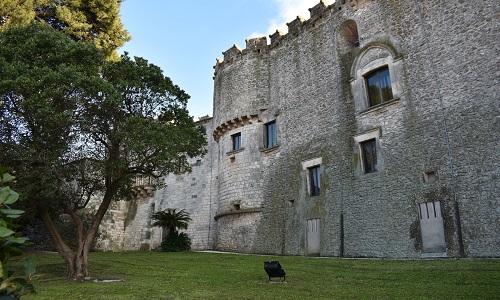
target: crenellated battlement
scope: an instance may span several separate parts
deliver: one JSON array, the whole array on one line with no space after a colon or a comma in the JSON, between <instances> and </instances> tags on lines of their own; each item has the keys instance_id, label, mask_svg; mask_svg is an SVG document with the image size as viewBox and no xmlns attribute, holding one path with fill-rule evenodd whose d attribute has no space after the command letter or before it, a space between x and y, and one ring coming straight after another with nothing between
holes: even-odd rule
<instances>
[{"instance_id":1,"label":"crenellated battlement","mask_svg":"<svg viewBox=\"0 0 500 300\"><path fill-rule=\"evenodd\" d=\"M246 44L245 49L242 49L236 44L223 53L223 58L217 58L216 64L214 67L215 71L214 76L214 80L217 75L217 71L225 66L254 53L267 53L271 49L279 46L283 40L296 38L300 36L302 32L306 31L311 27L315 27L316 23L324 18L326 14L331 12L334 13L347 10L353 12L376 0L346 0L336 1L332 4L328 5L325 0L321 0L318 4L311 8L309 8L310 18L307 20L300 16L293 20L287 23L288 33L284 33L279 30L269 36L270 40L269 45L265 36L245 40Z\"/></svg>"},{"instance_id":2,"label":"crenellated battlement","mask_svg":"<svg viewBox=\"0 0 500 300\"><path fill-rule=\"evenodd\" d=\"M271 40L271 47L277 46L281 40L284 36L285 35L282 31L278 30L276 30L276 32L270 35L269 36Z\"/></svg>"},{"instance_id":3,"label":"crenellated battlement","mask_svg":"<svg viewBox=\"0 0 500 300\"><path fill-rule=\"evenodd\" d=\"M308 9L310 13L310 18L312 19L316 18L314 17L322 16L322 14L328 6L324 1L320 1L318 4L313 7Z\"/></svg>"},{"instance_id":4,"label":"crenellated battlement","mask_svg":"<svg viewBox=\"0 0 500 300\"><path fill-rule=\"evenodd\" d=\"M243 51L237 44L234 44L231 48L224 52L223 53L224 57L223 61L227 62L231 62L235 59L240 58Z\"/></svg>"},{"instance_id":5,"label":"crenellated battlement","mask_svg":"<svg viewBox=\"0 0 500 300\"><path fill-rule=\"evenodd\" d=\"M296 16L298 17L294 20L288 23L286 23L288 27L288 34L290 35L297 34L299 33L303 23L305 22L305 19L300 16Z\"/></svg>"},{"instance_id":6,"label":"crenellated battlement","mask_svg":"<svg viewBox=\"0 0 500 300\"><path fill-rule=\"evenodd\" d=\"M245 40L246 44L246 50L258 51L267 47L267 41L266 37L259 37L257 38L247 39Z\"/></svg>"}]
</instances>

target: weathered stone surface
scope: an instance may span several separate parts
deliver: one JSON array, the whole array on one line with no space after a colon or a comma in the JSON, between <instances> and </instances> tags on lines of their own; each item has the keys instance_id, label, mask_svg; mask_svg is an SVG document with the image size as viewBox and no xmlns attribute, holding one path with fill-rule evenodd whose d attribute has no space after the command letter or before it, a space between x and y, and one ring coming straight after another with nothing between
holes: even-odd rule
<instances>
[{"instance_id":1,"label":"weathered stone surface","mask_svg":"<svg viewBox=\"0 0 500 300\"><path fill-rule=\"evenodd\" d=\"M147 221L153 202L155 211L167 208L186 209L193 218L187 233L193 238L193 248L268 254L307 255L307 220L320 219L320 256L423 258L419 213L419 204L439 202L446 245L442 256L496 257L500 255L499 156L498 33L498 1L419 1L357 0L314 6L312 19L304 21L298 19L290 23L293 32L273 35L271 45L263 46L262 39L248 40L246 50L234 46L216 63L214 81L214 117L200 122L206 127L209 138L209 153L191 173L165 177L166 186L145 203L145 213L139 206L133 223L138 229L125 228L124 244L128 250L148 242L153 249L161 240ZM365 78L366 73L385 66L389 69L394 99L375 107L368 107ZM302 162L321 157L321 194L312 198L307 191L307 170L303 170ZM377 172L364 174L359 143L365 137L376 138ZM264 149L265 123L276 120L279 147ZM232 134L241 133L243 149L232 152ZM153 232L148 239L142 238L144 230ZM428 181L424 174L432 174L434 180Z\"/></svg>"}]
</instances>

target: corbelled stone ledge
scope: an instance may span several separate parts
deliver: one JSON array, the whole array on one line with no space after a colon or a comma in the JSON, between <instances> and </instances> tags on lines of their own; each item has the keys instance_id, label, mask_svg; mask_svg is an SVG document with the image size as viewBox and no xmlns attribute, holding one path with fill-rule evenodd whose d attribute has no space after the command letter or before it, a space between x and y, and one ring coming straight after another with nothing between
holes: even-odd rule
<instances>
[{"instance_id":1,"label":"corbelled stone ledge","mask_svg":"<svg viewBox=\"0 0 500 300\"><path fill-rule=\"evenodd\" d=\"M248 209L244 209L227 211L218 214L213 218L216 220L217 220L222 217L229 216L227 215L243 214L258 213L262 212L262 209L260 208L246 208Z\"/></svg>"},{"instance_id":2,"label":"corbelled stone ledge","mask_svg":"<svg viewBox=\"0 0 500 300\"><path fill-rule=\"evenodd\" d=\"M221 136L223 136L225 132L229 131L235 128L242 127L242 126L254 123L259 122L258 115L254 114L256 115L248 115L236 118L228 121L220 125L214 130L213 134L214 140L218 142Z\"/></svg>"}]
</instances>

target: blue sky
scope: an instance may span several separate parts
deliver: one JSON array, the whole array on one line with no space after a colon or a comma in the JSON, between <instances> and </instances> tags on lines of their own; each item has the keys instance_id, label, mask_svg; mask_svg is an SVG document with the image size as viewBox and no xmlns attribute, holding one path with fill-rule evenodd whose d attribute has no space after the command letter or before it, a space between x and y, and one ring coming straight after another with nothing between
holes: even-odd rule
<instances>
[{"instance_id":1,"label":"blue sky","mask_svg":"<svg viewBox=\"0 0 500 300\"><path fill-rule=\"evenodd\" d=\"M128 51L130 56L139 56L160 67L166 76L170 77L174 83L187 92L191 97L188 103L188 110L195 120L199 117L212 114L213 90L213 67L218 57L223 57L222 53L237 43L241 48L245 48L245 39L260 36L267 36L279 29L286 33L287 28L285 23L294 20L298 14L305 19L309 19L309 8L319 3L320 0L158 0L127 0L122 3L121 14L122 22L132 37L118 52Z\"/></svg>"}]
</instances>

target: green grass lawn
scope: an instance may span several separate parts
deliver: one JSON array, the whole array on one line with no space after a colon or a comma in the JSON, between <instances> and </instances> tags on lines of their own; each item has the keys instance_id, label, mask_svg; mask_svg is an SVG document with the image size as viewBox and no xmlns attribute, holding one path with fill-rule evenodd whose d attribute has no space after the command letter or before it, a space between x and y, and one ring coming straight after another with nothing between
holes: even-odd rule
<instances>
[{"instance_id":1,"label":"green grass lawn","mask_svg":"<svg viewBox=\"0 0 500 300\"><path fill-rule=\"evenodd\" d=\"M263 256L191 252L177 253L155 252L139 252L111 253L90 253L90 271L93 279L120 279L124 282L93 282L77 283L73 281L64 280L65 268L63 260L56 254L36 254L38 275L33 282L39 294L24 296L22 300L37 299L199 299L500 299L500 260L493 259L433 260L381 260ZM270 260L279 260L287 274L286 283L268 284L268 279L263 267L263 263Z\"/></svg>"}]
</instances>

